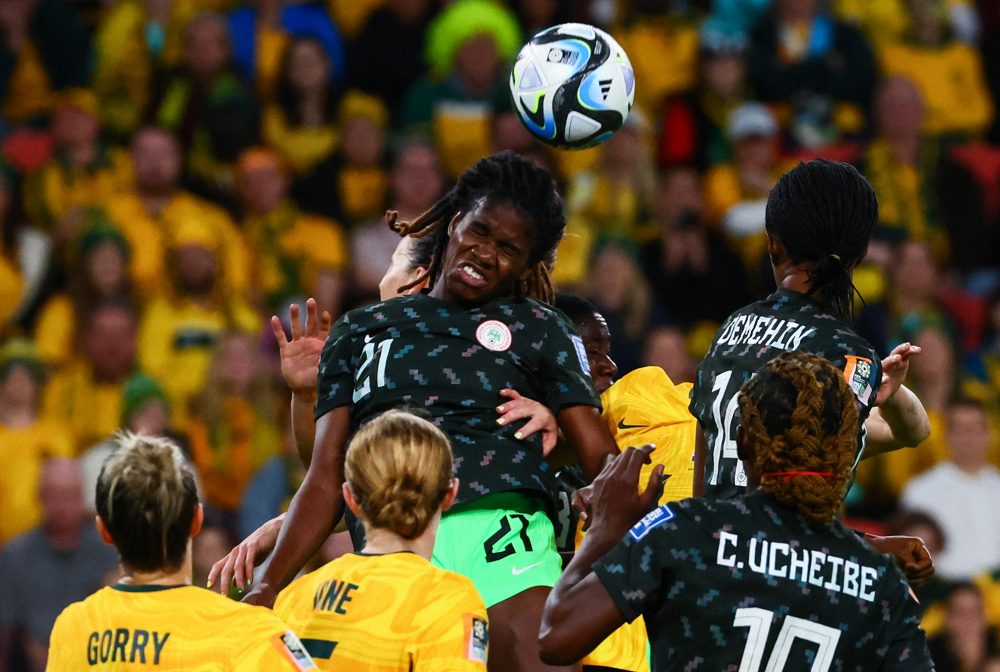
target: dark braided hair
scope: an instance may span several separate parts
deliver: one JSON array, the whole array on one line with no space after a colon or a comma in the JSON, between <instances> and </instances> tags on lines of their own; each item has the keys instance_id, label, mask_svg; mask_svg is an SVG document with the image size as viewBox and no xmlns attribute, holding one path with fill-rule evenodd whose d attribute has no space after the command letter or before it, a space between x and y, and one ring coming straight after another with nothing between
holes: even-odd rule
<instances>
[{"instance_id":1,"label":"dark braided hair","mask_svg":"<svg viewBox=\"0 0 1000 672\"><path fill-rule=\"evenodd\" d=\"M761 476L760 487L780 502L815 520L832 521L840 510L858 452L859 417L854 395L838 370L828 360L799 351L780 355L766 364L755 377L742 386L739 396L741 423L755 449L755 469Z\"/></svg>"},{"instance_id":2,"label":"dark braided hair","mask_svg":"<svg viewBox=\"0 0 1000 672\"><path fill-rule=\"evenodd\" d=\"M867 179L851 165L822 159L817 159L800 165L783 175L770 193L766 208L765 222L766 230L783 244L793 263L814 262L809 272L810 295L816 295L841 318L852 316L855 290L852 280L853 269L864 257L874 227L878 220L878 202L874 191Z\"/></svg>"},{"instance_id":3,"label":"dark braided hair","mask_svg":"<svg viewBox=\"0 0 1000 672\"><path fill-rule=\"evenodd\" d=\"M411 222L400 221L396 211L387 211L386 216L389 227L401 235L408 235L418 239L429 236L434 240L433 255L425 273L400 290L406 291L427 279L432 287L440 277L442 263L449 239L448 226L455 214L471 212L478 200L485 198L489 204L508 204L527 217L534 227L535 239L529 260L530 274L518 283L515 293L519 297L529 297L550 303L553 299L553 290L549 272L555 260L556 248L564 233L565 219L562 200L548 171L509 150L483 158L463 173L456 184L428 210Z\"/></svg>"}]
</instances>

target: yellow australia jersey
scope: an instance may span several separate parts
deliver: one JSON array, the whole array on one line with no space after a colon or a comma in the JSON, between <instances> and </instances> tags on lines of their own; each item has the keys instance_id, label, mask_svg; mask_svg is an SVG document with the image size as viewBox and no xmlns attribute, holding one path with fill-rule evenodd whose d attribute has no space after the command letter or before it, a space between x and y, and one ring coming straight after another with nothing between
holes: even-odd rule
<instances>
[{"instance_id":1,"label":"yellow australia jersey","mask_svg":"<svg viewBox=\"0 0 1000 672\"><path fill-rule=\"evenodd\" d=\"M104 588L88 598L67 607L57 619L50 638L47 670L53 672L139 672L143 670L209 672L260 670L292 672L317 669L295 634L269 610L236 602L205 589L191 586L137 586L120 584Z\"/></svg>"},{"instance_id":2,"label":"yellow australia jersey","mask_svg":"<svg viewBox=\"0 0 1000 672\"><path fill-rule=\"evenodd\" d=\"M674 384L660 367L645 367L629 372L601 395L604 418L620 449L654 443L656 447L651 456L652 463L644 466L640 478L640 487L645 488L653 468L657 464L664 465L667 478L660 504L692 497L696 421L689 410L691 383Z\"/></svg>"},{"instance_id":3,"label":"yellow australia jersey","mask_svg":"<svg viewBox=\"0 0 1000 672\"><path fill-rule=\"evenodd\" d=\"M654 465L663 464L668 475L660 504L692 496L693 480L693 459L696 421L688 409L691 383L674 384L660 367L645 367L631 372L616 382L601 395L603 415L620 449L653 443L657 446L651 456L652 463L643 467L640 477L640 488L645 488ZM649 672L647 652L647 633L642 617L617 629L583 660L584 665L606 667L635 672Z\"/></svg>"},{"instance_id":4,"label":"yellow australia jersey","mask_svg":"<svg viewBox=\"0 0 1000 672\"><path fill-rule=\"evenodd\" d=\"M460 575L434 567L429 561L413 553L401 552L383 555L348 554L295 581L280 594L274 606L275 613L301 636L303 644L321 670L349 670L355 672L458 672L486 670L488 639L488 620L485 605L470 580Z\"/></svg>"}]
</instances>

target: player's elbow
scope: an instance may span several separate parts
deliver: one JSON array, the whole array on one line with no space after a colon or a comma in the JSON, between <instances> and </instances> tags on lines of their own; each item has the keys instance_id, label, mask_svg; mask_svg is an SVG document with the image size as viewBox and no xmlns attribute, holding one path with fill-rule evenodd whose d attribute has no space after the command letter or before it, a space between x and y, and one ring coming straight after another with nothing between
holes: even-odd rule
<instances>
[{"instance_id":1,"label":"player's elbow","mask_svg":"<svg viewBox=\"0 0 1000 672\"><path fill-rule=\"evenodd\" d=\"M571 665L577 662L582 656L574 653L571 638L568 637L570 630L565 623L554 622L546 617L542 623L539 634L539 653L541 661L549 665L558 666Z\"/></svg>"}]
</instances>

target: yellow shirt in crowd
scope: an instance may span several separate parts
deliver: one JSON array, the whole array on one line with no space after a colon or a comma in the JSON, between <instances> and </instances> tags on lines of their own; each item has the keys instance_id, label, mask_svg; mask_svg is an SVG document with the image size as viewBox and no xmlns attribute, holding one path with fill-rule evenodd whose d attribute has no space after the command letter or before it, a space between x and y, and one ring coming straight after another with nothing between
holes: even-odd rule
<instances>
[{"instance_id":1,"label":"yellow shirt in crowd","mask_svg":"<svg viewBox=\"0 0 1000 672\"><path fill-rule=\"evenodd\" d=\"M40 523L42 516L38 491L43 463L50 457L71 457L75 455L75 447L71 436L61 425L44 420L36 420L32 425L22 428L14 428L0 425L0 514L0 548L13 537L28 531Z\"/></svg>"},{"instance_id":2,"label":"yellow shirt in crowd","mask_svg":"<svg viewBox=\"0 0 1000 672\"><path fill-rule=\"evenodd\" d=\"M95 381L89 364L81 359L69 364L51 379L46 388L43 402L44 416L67 427L72 434L77 451L81 452L105 439L119 429L121 416L122 388L120 383L104 383Z\"/></svg>"},{"instance_id":3,"label":"yellow shirt in crowd","mask_svg":"<svg viewBox=\"0 0 1000 672\"><path fill-rule=\"evenodd\" d=\"M293 632L269 610L242 604L202 588L190 586L120 585L104 588L88 598L67 607L58 618L51 634L47 670L54 672L81 670L128 672L146 670L219 672L233 670L301 671L317 669Z\"/></svg>"},{"instance_id":4,"label":"yellow shirt in crowd","mask_svg":"<svg viewBox=\"0 0 1000 672\"><path fill-rule=\"evenodd\" d=\"M125 150L109 147L97 160L94 166L82 169L72 168L55 158L41 168L29 174L25 180L24 193L25 208L32 221L50 229L69 212L76 208L100 207L112 200L115 194L126 189L132 182L133 176L131 160Z\"/></svg>"},{"instance_id":5,"label":"yellow shirt in crowd","mask_svg":"<svg viewBox=\"0 0 1000 672\"><path fill-rule=\"evenodd\" d=\"M188 406L204 387L216 340L224 331L231 330L254 331L260 328L262 321L248 305L237 302L225 308L217 306L206 306L191 300L174 300L161 296L150 302L139 326L138 355L142 370L162 382L171 403L175 423L180 427L186 426Z\"/></svg>"},{"instance_id":6,"label":"yellow shirt in crowd","mask_svg":"<svg viewBox=\"0 0 1000 672\"><path fill-rule=\"evenodd\" d=\"M196 242L205 244L215 250L220 268L218 276L224 280L226 292L233 296L243 295L249 284L248 254L239 232L230 217L221 209L189 193L180 190L158 216L149 212L136 193L121 193L107 204L108 215L127 240L131 250L129 272L139 294L146 299L163 291L168 275L168 252L178 245L186 243L192 234L197 234Z\"/></svg>"},{"instance_id":7,"label":"yellow shirt in crowd","mask_svg":"<svg viewBox=\"0 0 1000 672\"><path fill-rule=\"evenodd\" d=\"M434 567L429 561L413 553L401 552L383 555L348 554L297 580L280 594L274 606L274 612L300 635L304 644L321 670L350 670L354 672L437 672L486 671L488 620L485 605L470 580L460 575Z\"/></svg>"}]
</instances>

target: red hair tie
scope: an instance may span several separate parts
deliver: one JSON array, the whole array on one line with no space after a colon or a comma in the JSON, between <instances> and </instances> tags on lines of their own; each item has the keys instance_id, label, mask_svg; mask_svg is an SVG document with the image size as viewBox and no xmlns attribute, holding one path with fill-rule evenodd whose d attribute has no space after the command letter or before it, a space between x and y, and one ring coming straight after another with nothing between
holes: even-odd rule
<instances>
[{"instance_id":1,"label":"red hair tie","mask_svg":"<svg viewBox=\"0 0 1000 672\"><path fill-rule=\"evenodd\" d=\"M766 476L779 477L786 481L787 481L796 476L815 476L825 478L833 478L834 474L830 472L802 471L788 471L786 472L773 472L762 474L762 477Z\"/></svg>"}]
</instances>

